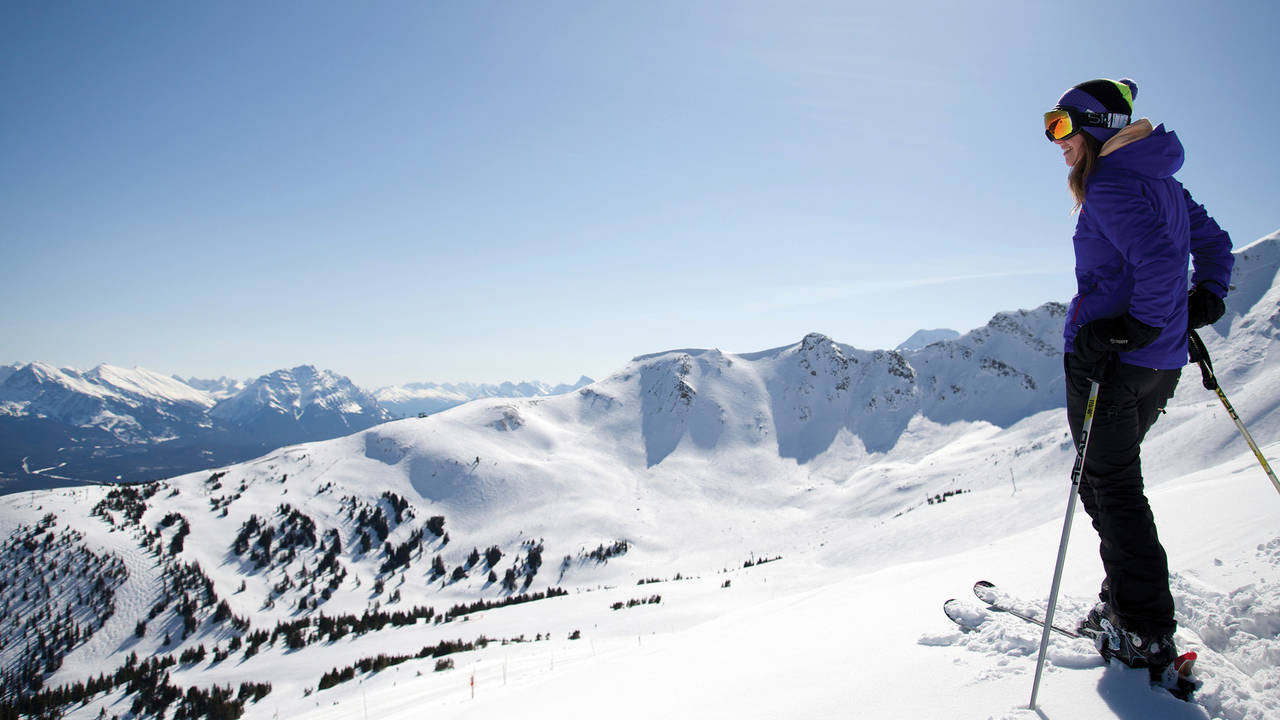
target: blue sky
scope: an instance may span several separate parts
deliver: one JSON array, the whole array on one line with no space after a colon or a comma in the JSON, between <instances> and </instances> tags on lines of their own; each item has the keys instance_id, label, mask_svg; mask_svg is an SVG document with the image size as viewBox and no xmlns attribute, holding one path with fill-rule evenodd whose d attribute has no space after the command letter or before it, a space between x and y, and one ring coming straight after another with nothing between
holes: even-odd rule
<instances>
[{"instance_id":1,"label":"blue sky","mask_svg":"<svg viewBox=\"0 0 1280 720\"><path fill-rule=\"evenodd\" d=\"M1137 111L1177 132L1188 152L1180 178L1241 246L1280 228L1280 136L1277 132L1280 4L1268 2L884 3L840 2L552 2L4 3L0 34L0 362L36 360L85 368L104 362L182 375L247 377L307 362L330 368L370 387L414 381L574 380L581 374L602 378L636 355L690 346L744 353L794 343L813 330L864 349L893 347L919 328L982 326L996 312L1068 300L1073 292L1070 234L1074 225L1060 152L1044 139L1040 116L1069 86L1094 77L1133 77L1139 85Z\"/></svg>"}]
</instances>

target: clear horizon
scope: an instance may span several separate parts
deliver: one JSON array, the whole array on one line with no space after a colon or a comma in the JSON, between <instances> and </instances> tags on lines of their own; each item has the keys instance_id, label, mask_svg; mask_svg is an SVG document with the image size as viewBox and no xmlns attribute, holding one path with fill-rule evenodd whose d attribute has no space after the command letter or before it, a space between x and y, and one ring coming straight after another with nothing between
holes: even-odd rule
<instances>
[{"instance_id":1,"label":"clear horizon","mask_svg":"<svg viewBox=\"0 0 1280 720\"><path fill-rule=\"evenodd\" d=\"M188 377L250 377L307 363L335 371L368 388L419 382L574 381L583 374L600 380L639 355L690 346L744 353L788 345L815 331L861 349L892 348L920 329L973 330L997 313L1068 300L1073 293L1070 204L1060 152L1043 138L1039 116L1068 86L1097 76L1136 79L1136 112L1179 133L1188 157L1178 177L1242 247L1280 228L1279 137L1255 126L1280 112L1273 86L1280 5L1250 2L1147 4L1085 1L1065 8L1015 2L854 6L840 2L655 3L606 7L584 2L439 6L407 2L299 5L44 4L9 8L3 27L0 123L0 246L4 260L0 360L88 368L104 363Z\"/></svg>"}]
</instances>

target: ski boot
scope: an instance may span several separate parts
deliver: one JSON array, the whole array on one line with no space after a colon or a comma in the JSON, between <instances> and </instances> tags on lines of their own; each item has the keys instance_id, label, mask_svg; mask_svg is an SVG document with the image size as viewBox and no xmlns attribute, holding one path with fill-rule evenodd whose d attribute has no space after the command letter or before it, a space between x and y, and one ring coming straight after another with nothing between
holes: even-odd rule
<instances>
[{"instance_id":1,"label":"ski boot","mask_svg":"<svg viewBox=\"0 0 1280 720\"><path fill-rule=\"evenodd\" d=\"M1165 688L1172 694L1185 700L1200 686L1191 675L1196 658L1194 651L1178 656L1172 635L1161 635L1143 636L1125 629L1109 605L1100 601L1087 615L1077 628L1080 634L1092 638L1101 656L1109 663L1113 657L1129 667L1148 669L1151 683Z\"/></svg>"}]
</instances>

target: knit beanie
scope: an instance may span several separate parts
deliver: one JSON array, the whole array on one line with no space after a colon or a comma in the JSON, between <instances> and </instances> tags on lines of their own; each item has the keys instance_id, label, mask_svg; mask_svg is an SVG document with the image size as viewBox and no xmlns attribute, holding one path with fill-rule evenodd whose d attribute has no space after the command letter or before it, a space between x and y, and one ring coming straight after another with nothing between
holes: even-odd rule
<instances>
[{"instance_id":1,"label":"knit beanie","mask_svg":"<svg viewBox=\"0 0 1280 720\"><path fill-rule=\"evenodd\" d=\"M1058 102L1058 106L1088 111L1115 113L1132 116L1133 112L1133 102L1137 94L1137 85L1132 79L1124 78L1118 81L1107 79L1096 79L1078 84L1062 95ZM1104 142L1119 132L1119 128L1110 128L1085 126L1082 131L1090 134L1100 142Z\"/></svg>"}]
</instances>

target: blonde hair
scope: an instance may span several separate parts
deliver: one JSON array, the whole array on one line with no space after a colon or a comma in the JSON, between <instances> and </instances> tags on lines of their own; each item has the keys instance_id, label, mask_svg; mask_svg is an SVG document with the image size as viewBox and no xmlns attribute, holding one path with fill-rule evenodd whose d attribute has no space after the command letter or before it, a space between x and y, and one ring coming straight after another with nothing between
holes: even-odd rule
<instances>
[{"instance_id":1,"label":"blonde hair","mask_svg":"<svg viewBox=\"0 0 1280 720\"><path fill-rule=\"evenodd\" d=\"M1080 133L1085 142L1082 147L1082 157L1071 169L1068 176L1068 187L1075 201L1073 212L1079 212L1084 202L1088 179L1094 169L1098 159L1102 145L1098 140L1088 133Z\"/></svg>"}]
</instances>

